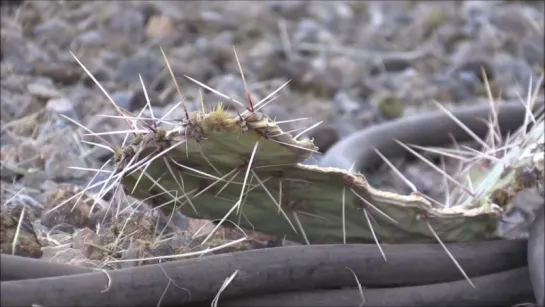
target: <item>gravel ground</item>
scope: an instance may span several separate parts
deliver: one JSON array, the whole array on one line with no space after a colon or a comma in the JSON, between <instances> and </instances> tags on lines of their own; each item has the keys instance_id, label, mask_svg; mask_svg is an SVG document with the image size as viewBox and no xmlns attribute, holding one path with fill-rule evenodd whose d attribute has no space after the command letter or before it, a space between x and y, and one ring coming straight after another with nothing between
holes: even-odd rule
<instances>
[{"instance_id":1,"label":"gravel ground","mask_svg":"<svg viewBox=\"0 0 545 307\"><path fill-rule=\"evenodd\" d=\"M104 199L97 199L98 189L90 189L78 204L73 199L59 209L47 212L91 183L100 181L104 174L66 168L71 166L99 169L111 156L110 152L82 141L87 133L63 117L71 118L95 132L123 130L122 120L97 115L116 115L114 108L71 55L70 50L77 56L118 104L127 110L139 112L145 104L139 74L147 87L156 117L161 116L179 100L159 48L163 48L182 88L189 110L197 110L200 87L183 76L189 76L233 97L244 97L244 89L233 52L234 45L253 96L259 100L285 82L291 80L274 103L263 111L279 120L312 117L306 126L319 121L325 122L309 134L322 151L347 134L381 122L435 108L432 100L448 105L485 103L487 99L481 71L483 66L496 98L517 101L544 71L544 6L542 1L208 1L21 1L18 5L1 4L1 137L2 187L1 252L10 254L18 220L23 217L20 240L14 253L59 262L90 266L105 265L120 267L111 260L150 256L159 256L204 249L197 243L212 227L208 221L177 217L174 226L165 227L164 218L148 210L134 216L127 225L97 209L114 199L122 209L135 202L113 192ZM405 163L400 169L424 192L430 191L437 179L422 165ZM370 176L371 182L386 188L404 190L388 170ZM260 248L271 244L272 237L252 233L252 242L234 245L234 249ZM241 237L241 231L222 228L208 248ZM204 90L204 102L212 106L220 100L215 94ZM166 118L182 118L183 111L179 108ZM121 144L121 136L107 137L109 142ZM301 128L301 123L285 125L284 130ZM120 231L132 236L119 236Z\"/></svg>"}]
</instances>

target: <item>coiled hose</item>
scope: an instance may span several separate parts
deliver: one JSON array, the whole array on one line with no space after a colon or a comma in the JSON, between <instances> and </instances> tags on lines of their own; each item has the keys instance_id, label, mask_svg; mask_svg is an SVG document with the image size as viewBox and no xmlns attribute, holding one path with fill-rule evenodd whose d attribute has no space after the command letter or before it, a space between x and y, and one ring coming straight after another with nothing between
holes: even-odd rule
<instances>
[{"instance_id":1,"label":"coiled hose","mask_svg":"<svg viewBox=\"0 0 545 307\"><path fill-rule=\"evenodd\" d=\"M75 274L41 278L1 281L0 305L5 307L37 304L47 306L130 306L155 305L163 297L161 306L183 306L188 303L205 302L213 299L223 282L237 270L237 276L221 295L223 299L235 298L279 292L337 288L355 286L355 279L348 267L357 275L361 284L366 287L395 287L421 285L462 280L462 275L439 244L382 244L383 249L388 258L386 263L375 244L341 244L335 245L290 246L237 252L111 271L105 272L78 273L73 270L66 270L62 273ZM526 266L526 240L510 241L499 240L483 242L446 244L449 250L471 278ZM2 271L10 267L12 257L2 255ZM13 269L6 275L17 277ZM18 259L20 264L31 260ZM40 275L46 275L43 270Z\"/></svg>"},{"instance_id":2,"label":"coiled hose","mask_svg":"<svg viewBox=\"0 0 545 307\"><path fill-rule=\"evenodd\" d=\"M161 300L161 306L182 306L211 302L224 280L238 270L237 276L221 294L221 302L232 305L243 304L262 307L265 301L278 306L289 306L286 300L314 306L327 303L359 305L362 298L354 296L356 289L338 289L355 286L355 280L349 268L354 271L363 287L380 289L364 289L364 295L371 305L434 305L493 306L512 301L518 303L532 299L527 267L526 241L501 241L447 244L448 248L476 285L477 289L471 288L440 246L432 244L382 245L389 262L384 261L376 246L367 244L341 245L293 246L240 252L119 270L106 273L63 265L51 267L49 263L29 262L34 260L2 256L1 305L6 307L36 304L51 306L67 305L74 306L136 306L156 304ZM399 155L400 147L393 146L393 137L403 142L426 146L443 145L450 141L449 132L460 142L469 138L443 114L433 113L399 120L367 129L340 142L328 151L321 161L322 165L348 167L355 161L360 169L380 161L372 149L373 145L388 157ZM484 135L487 127L475 118L486 118L490 111L488 105L456 109L453 114L480 136ZM500 109L498 120L503 132L516 129L523 123L524 109L521 104L504 104ZM492 283L494 296L489 290Z\"/></svg>"}]
</instances>

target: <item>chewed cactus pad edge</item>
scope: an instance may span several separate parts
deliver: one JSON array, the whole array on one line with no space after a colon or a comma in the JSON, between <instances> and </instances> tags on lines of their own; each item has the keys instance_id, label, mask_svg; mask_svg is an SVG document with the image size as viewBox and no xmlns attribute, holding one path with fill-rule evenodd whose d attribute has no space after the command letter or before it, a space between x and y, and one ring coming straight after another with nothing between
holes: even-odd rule
<instances>
[{"instance_id":1,"label":"chewed cactus pad edge","mask_svg":"<svg viewBox=\"0 0 545 307\"><path fill-rule=\"evenodd\" d=\"M445 242L471 241L493 238L503 208L486 201L475 202L471 206L446 208L431 202L417 193L402 195L373 189L361 174L339 169L305 165L301 164L316 148L310 139L297 140L288 133L284 133L267 115L256 112L245 112L241 115L232 114L219 108L208 113L192 113L190 118L171 129L157 128L135 136L130 145L125 146L117 156L117 174L123 173L122 182L126 192L170 213L175 208L190 217L229 221L239 226L299 242L313 243L372 242L375 236L383 243L397 243L436 242L431 228Z\"/></svg>"}]
</instances>

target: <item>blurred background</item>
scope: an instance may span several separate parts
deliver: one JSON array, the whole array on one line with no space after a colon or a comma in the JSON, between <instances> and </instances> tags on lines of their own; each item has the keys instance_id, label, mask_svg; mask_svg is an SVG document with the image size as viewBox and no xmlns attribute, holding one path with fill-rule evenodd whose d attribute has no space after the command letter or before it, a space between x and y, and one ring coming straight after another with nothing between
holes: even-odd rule
<instances>
[{"instance_id":1,"label":"blurred background","mask_svg":"<svg viewBox=\"0 0 545 307\"><path fill-rule=\"evenodd\" d=\"M58 114L64 114L96 132L126 129L122 120L97 115L117 115L105 96L68 52L74 53L120 106L137 114L146 103L139 79L140 73L147 88L155 117L160 117L180 100L167 70L159 47L163 47L191 111L199 106L199 86L183 76L189 76L225 94L245 101L244 89L233 51L235 47L255 102L260 100L287 81L292 80L263 111L278 120L308 117L312 119L283 125L284 131L308 126L320 121L324 123L308 134L323 151L348 134L391 119L436 108L431 101L438 101L447 106L484 103L488 100L481 69L485 70L493 96L499 100L517 100L526 96L530 85L534 87L544 69L544 1L1 1L1 104L2 202L19 194L19 201L31 206L58 204L61 197L53 193L62 184L81 189L94 177L92 172L66 168L70 166L98 168L112 156L110 152L81 142L83 132ZM204 102L210 107L222 99L205 89ZM114 144L121 144L122 135L104 137ZM183 118L182 108L178 108L167 118Z\"/></svg>"}]
</instances>

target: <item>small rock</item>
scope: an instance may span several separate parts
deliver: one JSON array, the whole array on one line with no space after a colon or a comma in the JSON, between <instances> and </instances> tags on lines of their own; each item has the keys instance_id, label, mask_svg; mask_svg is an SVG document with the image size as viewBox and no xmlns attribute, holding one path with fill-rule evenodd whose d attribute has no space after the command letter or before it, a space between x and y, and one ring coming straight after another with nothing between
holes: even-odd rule
<instances>
[{"instance_id":1,"label":"small rock","mask_svg":"<svg viewBox=\"0 0 545 307\"><path fill-rule=\"evenodd\" d=\"M18 184L16 185L8 186L8 184L3 182L4 187L6 190L2 195L2 210L9 214L10 216L18 218L21 215L24 208L23 220L31 226L39 217L43 211L43 207L37 198L39 195L33 195L27 188L21 189Z\"/></svg>"},{"instance_id":2,"label":"small rock","mask_svg":"<svg viewBox=\"0 0 545 307\"><path fill-rule=\"evenodd\" d=\"M79 250L89 259L94 260L99 260L103 259L105 251L96 247L101 245L101 240L99 236L89 228L82 228L84 229L79 229L74 232L73 237L72 248Z\"/></svg>"},{"instance_id":3,"label":"small rock","mask_svg":"<svg viewBox=\"0 0 545 307\"><path fill-rule=\"evenodd\" d=\"M64 85L74 84L74 83L78 82L82 75L82 71L80 67L76 67L69 65L61 63L43 62L39 62L34 64L34 72L39 75L49 78L54 82L58 82Z\"/></svg>"},{"instance_id":4,"label":"small rock","mask_svg":"<svg viewBox=\"0 0 545 307\"><path fill-rule=\"evenodd\" d=\"M405 104L401 100L396 97L392 96L386 96L379 99L378 104L378 108L380 111L381 115L387 119L392 119L400 117L404 114Z\"/></svg>"},{"instance_id":5,"label":"small rock","mask_svg":"<svg viewBox=\"0 0 545 307\"><path fill-rule=\"evenodd\" d=\"M181 248L189 246L190 243L192 239L191 234L186 231L178 231L174 233L173 234L168 241L168 243L172 249L177 250Z\"/></svg>"},{"instance_id":6,"label":"small rock","mask_svg":"<svg viewBox=\"0 0 545 307\"><path fill-rule=\"evenodd\" d=\"M540 39L528 39L519 44L519 48L518 52L519 56L525 59L531 66L538 65L544 66L545 60L545 48L543 38L542 36Z\"/></svg>"},{"instance_id":7,"label":"small rock","mask_svg":"<svg viewBox=\"0 0 545 307\"><path fill-rule=\"evenodd\" d=\"M272 0L266 2L270 9L274 12L280 16L289 20L297 19L298 18L305 13L305 11L308 6L307 1L296 0L292 1L286 1Z\"/></svg>"},{"instance_id":8,"label":"small rock","mask_svg":"<svg viewBox=\"0 0 545 307\"><path fill-rule=\"evenodd\" d=\"M60 184L56 190L48 193L44 207L45 214L42 216L41 221L42 225L51 228L57 226L58 231L63 231L68 233L72 233L74 228L82 228L89 227L91 206L87 203L93 203L85 195L79 199L79 196L73 196L80 191L78 187L68 184ZM58 208L49 212L48 211L66 201L67 202ZM98 204L97 209L101 207ZM58 225L66 224L62 226ZM68 201L71 197L73 198Z\"/></svg>"},{"instance_id":9,"label":"small rock","mask_svg":"<svg viewBox=\"0 0 545 307\"><path fill-rule=\"evenodd\" d=\"M354 114L361 108L361 104L357 101L351 98L347 93L340 91L335 94L333 100L336 111L339 115L348 114Z\"/></svg>"},{"instance_id":10,"label":"small rock","mask_svg":"<svg viewBox=\"0 0 545 307\"><path fill-rule=\"evenodd\" d=\"M45 163L44 169L49 179L55 179L57 180L62 179L66 180L67 179L81 178L87 175L87 172L80 170L68 168L71 167L85 167L85 163L82 162L75 154L65 150L59 149L50 154Z\"/></svg>"},{"instance_id":11,"label":"small rock","mask_svg":"<svg viewBox=\"0 0 545 307\"><path fill-rule=\"evenodd\" d=\"M213 31L218 31L221 29L225 30L228 29L234 29L238 26L237 24L237 20L234 19L232 15L230 16L227 14L223 14L219 12L210 10L202 10L199 15L199 20L206 28L206 30Z\"/></svg>"},{"instance_id":12,"label":"small rock","mask_svg":"<svg viewBox=\"0 0 545 307\"><path fill-rule=\"evenodd\" d=\"M243 82L241 77L237 75L233 74L225 74L212 78L208 83L211 87L222 93L226 95L234 98L241 102L241 98L245 100L246 96ZM225 102L224 105L230 105L230 102ZM252 101L258 101L253 96L254 100Z\"/></svg>"},{"instance_id":13,"label":"small rock","mask_svg":"<svg viewBox=\"0 0 545 307\"><path fill-rule=\"evenodd\" d=\"M479 80L479 83L471 85L472 84L463 83L459 81L454 78L443 76L435 76L430 80L430 84L434 86L435 95L432 97L440 102L454 102L458 103L461 102L466 101L473 97L475 93L481 84ZM474 73L470 75L475 76Z\"/></svg>"},{"instance_id":14,"label":"small rock","mask_svg":"<svg viewBox=\"0 0 545 307\"><path fill-rule=\"evenodd\" d=\"M81 83L78 83L70 89L66 99L73 103L75 109L77 114L84 117L84 118L89 119L91 117L85 115L88 114L93 114L96 110L98 104L105 103L103 98L96 94L96 90L92 89Z\"/></svg>"},{"instance_id":15,"label":"small rock","mask_svg":"<svg viewBox=\"0 0 545 307\"><path fill-rule=\"evenodd\" d=\"M366 104L365 101L356 100L344 92L340 91L335 94L333 100L334 104L333 105L338 116L336 120L337 128L341 139L342 138L369 125L373 120L374 111L370 108L370 104Z\"/></svg>"},{"instance_id":16,"label":"small rock","mask_svg":"<svg viewBox=\"0 0 545 307\"><path fill-rule=\"evenodd\" d=\"M73 105L71 101L65 98L53 98L49 99L46 105L46 110L56 114L61 114L79 122L79 118ZM65 127L68 123L65 119L61 117L57 122L57 128L61 128Z\"/></svg>"},{"instance_id":17,"label":"small rock","mask_svg":"<svg viewBox=\"0 0 545 307\"><path fill-rule=\"evenodd\" d=\"M128 40L133 43L140 43L144 35L145 19L143 14L138 10L127 5L121 5L119 8L111 13L110 18L107 24L108 27L111 31L123 33Z\"/></svg>"},{"instance_id":18,"label":"small rock","mask_svg":"<svg viewBox=\"0 0 545 307\"><path fill-rule=\"evenodd\" d=\"M372 67L369 72L371 76L381 73L396 72L400 72L410 67L411 63L407 60L402 58L385 58L378 64Z\"/></svg>"},{"instance_id":19,"label":"small rock","mask_svg":"<svg viewBox=\"0 0 545 307\"><path fill-rule=\"evenodd\" d=\"M32 33L39 44L46 44L58 46L68 46L72 40L76 33L76 29L68 24L60 18L55 18L46 20L41 24L37 26L33 29Z\"/></svg>"},{"instance_id":20,"label":"small rock","mask_svg":"<svg viewBox=\"0 0 545 307\"><path fill-rule=\"evenodd\" d=\"M141 87L134 91L130 103L132 110L137 110L139 111L146 106L147 103L146 94ZM166 103L158 97L160 96L154 91L150 89L146 89L147 95L149 99L151 106L162 106Z\"/></svg>"},{"instance_id":21,"label":"small rock","mask_svg":"<svg viewBox=\"0 0 545 307\"><path fill-rule=\"evenodd\" d=\"M1 51L2 64L9 64L14 71L24 73L28 73L32 71L32 65L31 63L35 61L46 60L47 56L38 45L24 37L16 33L3 32L2 33L1 46L2 44Z\"/></svg>"},{"instance_id":22,"label":"small rock","mask_svg":"<svg viewBox=\"0 0 545 307\"><path fill-rule=\"evenodd\" d=\"M48 179L47 176L44 171L40 170L31 170L33 171L28 171L23 178L17 182L27 187L36 188L38 188L44 181Z\"/></svg>"},{"instance_id":23,"label":"small rock","mask_svg":"<svg viewBox=\"0 0 545 307\"><path fill-rule=\"evenodd\" d=\"M293 37L293 41L297 43L306 42L315 42L322 30L320 25L315 21L311 19L303 19L297 23L297 27L295 33Z\"/></svg>"},{"instance_id":24,"label":"small rock","mask_svg":"<svg viewBox=\"0 0 545 307\"><path fill-rule=\"evenodd\" d=\"M83 48L83 46L88 47L96 47L100 46L104 43L104 39L105 35L102 31L98 30L90 30L75 37L74 42L75 42L79 43Z\"/></svg>"},{"instance_id":25,"label":"small rock","mask_svg":"<svg viewBox=\"0 0 545 307\"><path fill-rule=\"evenodd\" d=\"M132 100L132 95L130 92L124 91L117 91L113 93L112 92L111 97L118 106L124 109L131 111L135 110L137 108L133 108L131 104Z\"/></svg>"},{"instance_id":26,"label":"small rock","mask_svg":"<svg viewBox=\"0 0 545 307\"><path fill-rule=\"evenodd\" d=\"M44 191L51 191L57 189L57 187L60 185L54 181L50 180L46 180L40 185L40 189Z\"/></svg>"},{"instance_id":27,"label":"small rock","mask_svg":"<svg viewBox=\"0 0 545 307\"><path fill-rule=\"evenodd\" d=\"M465 73L471 73L479 79L481 83L484 83L484 77L482 71L484 70L486 77L489 81L493 80L495 77L495 73L494 69L489 61L476 59L478 60L469 60L459 64L451 72L454 77L459 77L460 74Z\"/></svg>"},{"instance_id":28,"label":"small rock","mask_svg":"<svg viewBox=\"0 0 545 307\"><path fill-rule=\"evenodd\" d=\"M25 174L25 170L19 167L18 168L17 155L17 149L16 145L10 144L4 144L0 149L0 155L2 163L2 171L0 174L1 178L11 181L19 176L23 176Z\"/></svg>"},{"instance_id":29,"label":"small rock","mask_svg":"<svg viewBox=\"0 0 545 307\"><path fill-rule=\"evenodd\" d=\"M501 64L498 68L498 77L499 81L503 84L519 84L518 88L515 89L519 92L512 94L514 94L512 98L517 99L519 94L523 97L527 97L530 81L532 82L531 87L532 91L536 88L539 77L534 73L531 66L525 61L521 59L512 59L514 60L507 61Z\"/></svg>"},{"instance_id":30,"label":"small rock","mask_svg":"<svg viewBox=\"0 0 545 307\"><path fill-rule=\"evenodd\" d=\"M35 169L35 170L43 168L44 164L43 156L42 158L41 154L41 150L39 146L35 142L31 141L27 141L20 143L17 149L18 165L20 167L29 170Z\"/></svg>"},{"instance_id":31,"label":"small rock","mask_svg":"<svg viewBox=\"0 0 545 307\"><path fill-rule=\"evenodd\" d=\"M137 259L155 257L168 256L173 255L177 252L166 242L163 242L156 245L152 245L152 242L147 242L139 240L135 240L130 243L129 247L125 249L122 253L121 259L125 260L130 259ZM136 266L148 265L153 264L157 264L163 262L158 259L156 260L139 260L132 262L124 262L120 263L121 268L128 268Z\"/></svg>"},{"instance_id":32,"label":"small rock","mask_svg":"<svg viewBox=\"0 0 545 307\"><path fill-rule=\"evenodd\" d=\"M27 221L23 220L19 229L19 234L17 237L17 243L13 254L26 257L39 258L42 256L41 245L37 238L32 226ZM16 235L19 222L19 217L13 217L5 210L0 211L0 253L11 254L13 253L13 244Z\"/></svg>"},{"instance_id":33,"label":"small rock","mask_svg":"<svg viewBox=\"0 0 545 307\"><path fill-rule=\"evenodd\" d=\"M362 79L364 74L364 70L362 66L358 64L358 61L353 60L347 57L341 56L329 60L327 71L331 71L334 76L339 76L341 87L341 89L351 89L357 86L357 90L362 94L366 90L364 85L359 85Z\"/></svg>"},{"instance_id":34,"label":"small rock","mask_svg":"<svg viewBox=\"0 0 545 307\"><path fill-rule=\"evenodd\" d=\"M110 68L103 66L97 66L99 67L91 68L90 71L93 76L100 84L104 84L106 82L111 80L111 76L112 74ZM96 83L90 76L86 74L82 79L81 85L91 89L96 87Z\"/></svg>"},{"instance_id":35,"label":"small rock","mask_svg":"<svg viewBox=\"0 0 545 307\"><path fill-rule=\"evenodd\" d=\"M140 85L139 73L141 75L145 85L149 85L161 71L163 68L163 64L157 58L147 55L141 54L122 60L118 65L116 74L114 78L120 85Z\"/></svg>"},{"instance_id":36,"label":"small rock","mask_svg":"<svg viewBox=\"0 0 545 307\"><path fill-rule=\"evenodd\" d=\"M186 231L189 225L191 219L178 211L172 216L173 217L164 215L162 211L156 210L159 215L158 225L158 229L162 230L163 229L169 229L173 231Z\"/></svg>"},{"instance_id":37,"label":"small rock","mask_svg":"<svg viewBox=\"0 0 545 307\"><path fill-rule=\"evenodd\" d=\"M534 29L536 28L533 22L526 12L520 7L514 6L516 7L497 9L491 9L489 12L490 19L490 23L496 27L503 32L507 33L513 36L521 38Z\"/></svg>"},{"instance_id":38,"label":"small rock","mask_svg":"<svg viewBox=\"0 0 545 307\"><path fill-rule=\"evenodd\" d=\"M111 118L94 116L92 117L88 117L86 126L92 131L96 133L106 132L118 130L127 128L123 119L115 118ZM123 134L118 134L103 137L107 140L112 144L121 144L123 140L124 136ZM102 112L102 114L113 115L118 115L113 108L108 108ZM96 148L98 157L103 154L107 155L106 151L111 154L111 152L105 149L101 150L97 149ZM94 137L91 136L83 138L88 141L97 142L98 139Z\"/></svg>"},{"instance_id":39,"label":"small rock","mask_svg":"<svg viewBox=\"0 0 545 307\"><path fill-rule=\"evenodd\" d=\"M264 107L263 107L262 111L272 120L277 121L283 121L293 119L293 114L288 111L283 105L279 104L271 103ZM295 129L296 122L288 122L279 124L283 131L289 131Z\"/></svg>"},{"instance_id":40,"label":"small rock","mask_svg":"<svg viewBox=\"0 0 545 307\"><path fill-rule=\"evenodd\" d=\"M139 212L131 216L123 215L119 215L118 217L112 216L110 227L104 229L104 232L109 232L116 235L112 238L115 239L103 237L102 245L112 244L121 232L127 234L131 234L130 240L140 240L146 242L152 242L156 239L155 233L156 221L155 217L147 216ZM118 247L122 249L129 246L128 238L122 242L118 242L116 248ZM102 233L101 229L100 233Z\"/></svg>"},{"instance_id":41,"label":"small rock","mask_svg":"<svg viewBox=\"0 0 545 307\"><path fill-rule=\"evenodd\" d=\"M46 99L57 98L62 96L62 92L61 94L57 89L56 90L50 79L48 82L40 82L29 84L27 87L28 92L32 95L41 98Z\"/></svg>"},{"instance_id":42,"label":"small rock","mask_svg":"<svg viewBox=\"0 0 545 307\"><path fill-rule=\"evenodd\" d=\"M102 209L98 211L91 215L89 224L89 228L94 231L102 233L101 229L106 229L111 227L113 222L115 221L114 214L114 210Z\"/></svg>"},{"instance_id":43,"label":"small rock","mask_svg":"<svg viewBox=\"0 0 545 307\"><path fill-rule=\"evenodd\" d=\"M146 36L149 38L162 38L172 36L175 32L175 27L172 21L169 17L165 16L160 16L156 15L151 17L148 21L146 28Z\"/></svg>"},{"instance_id":44,"label":"small rock","mask_svg":"<svg viewBox=\"0 0 545 307\"><path fill-rule=\"evenodd\" d=\"M209 233L213 231L215 225L212 221L204 219L190 219L189 224L187 228L187 231L194 237L199 237L203 236L206 237Z\"/></svg>"}]
</instances>

